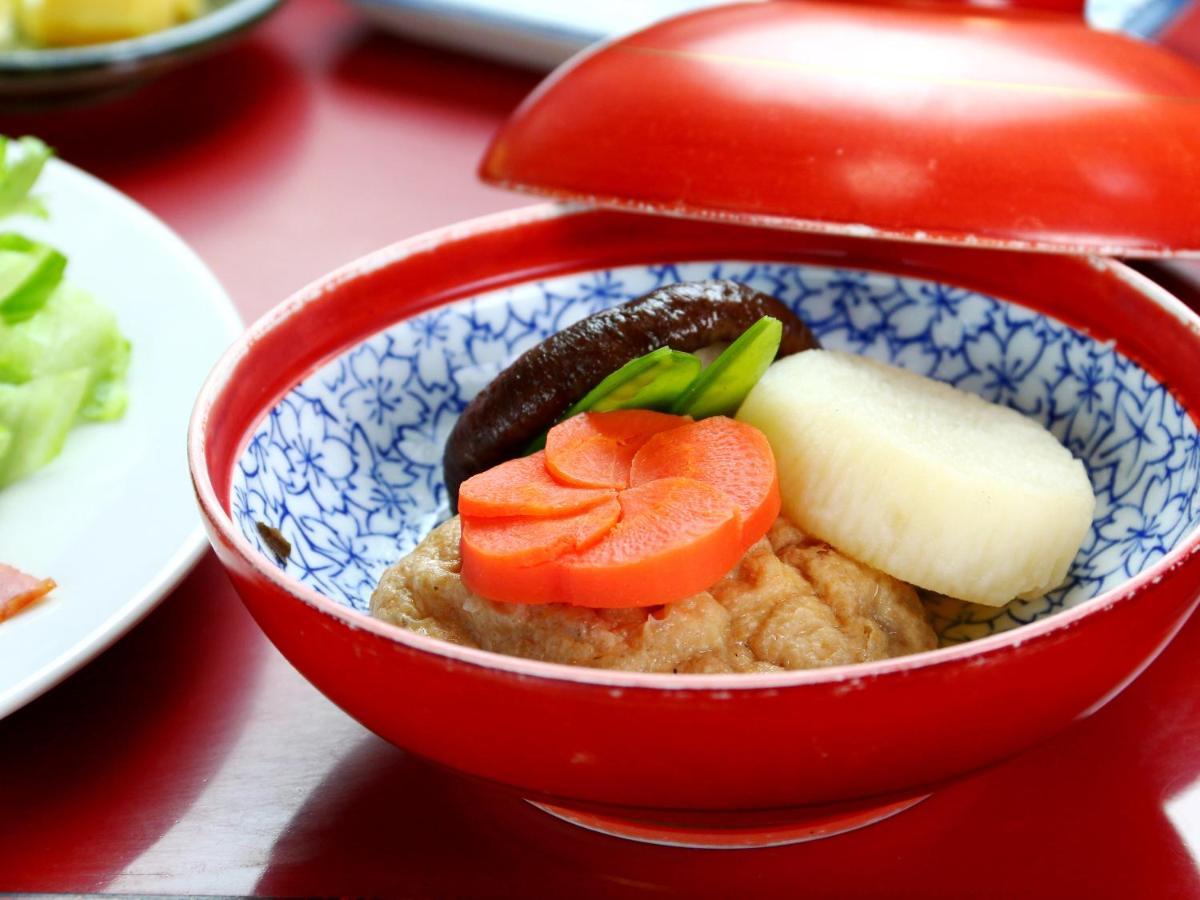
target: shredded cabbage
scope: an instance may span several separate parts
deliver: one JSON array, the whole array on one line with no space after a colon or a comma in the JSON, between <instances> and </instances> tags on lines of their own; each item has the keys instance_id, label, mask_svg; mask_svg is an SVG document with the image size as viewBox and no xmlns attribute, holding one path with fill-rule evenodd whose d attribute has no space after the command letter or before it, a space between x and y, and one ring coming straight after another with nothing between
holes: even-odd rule
<instances>
[{"instance_id":1,"label":"shredded cabbage","mask_svg":"<svg viewBox=\"0 0 1200 900\"><path fill-rule=\"evenodd\" d=\"M62 279L67 259L53 248L14 233L0 234L0 489L42 467L60 452L70 429L81 421L109 421L122 417L128 401L125 380L131 345L120 333L115 316L84 290ZM29 193L51 151L34 138L22 138L18 143L22 154L15 160L8 157L9 141L0 137L0 216L21 214L46 215L44 206Z\"/></svg>"}]
</instances>

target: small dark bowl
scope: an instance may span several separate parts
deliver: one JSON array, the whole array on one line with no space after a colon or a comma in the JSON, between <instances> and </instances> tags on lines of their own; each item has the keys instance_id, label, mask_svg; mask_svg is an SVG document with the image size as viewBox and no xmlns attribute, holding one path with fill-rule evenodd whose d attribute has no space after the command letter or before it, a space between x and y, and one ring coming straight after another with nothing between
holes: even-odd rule
<instances>
[{"instance_id":1,"label":"small dark bowl","mask_svg":"<svg viewBox=\"0 0 1200 900\"><path fill-rule=\"evenodd\" d=\"M264 18L280 5L281 0L216 0L212 10L189 22L137 38L65 48L19 49L0 52L0 104L10 105L33 101L76 100L99 93L134 87L167 70L189 62L228 43Z\"/></svg>"}]
</instances>

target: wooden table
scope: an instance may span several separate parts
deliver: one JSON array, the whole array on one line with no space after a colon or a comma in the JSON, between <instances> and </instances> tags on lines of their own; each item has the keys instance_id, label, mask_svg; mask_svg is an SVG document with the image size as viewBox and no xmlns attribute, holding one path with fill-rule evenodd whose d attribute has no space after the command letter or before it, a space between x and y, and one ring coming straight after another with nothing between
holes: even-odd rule
<instances>
[{"instance_id":1,"label":"wooden table","mask_svg":"<svg viewBox=\"0 0 1200 900\"><path fill-rule=\"evenodd\" d=\"M1163 656L1117 701L1053 741L943 791L910 812L859 832L816 843L762 851L702 852L641 846L577 830L528 807L518 798L414 760L350 720L291 669L259 633L211 553L144 623L76 676L0 724L0 890L450 896L963 896L1128 897L1200 896L1200 696L1193 665L1200 656L1200 621L1192 621ZM374 32L335 0L295 0L240 47L128 96L95 107L0 117L0 131L41 133L73 161L134 196L176 228L214 268L248 321L330 268L401 237L522 202L476 183L474 169L491 132L537 80L536 75L406 43Z\"/></svg>"}]
</instances>

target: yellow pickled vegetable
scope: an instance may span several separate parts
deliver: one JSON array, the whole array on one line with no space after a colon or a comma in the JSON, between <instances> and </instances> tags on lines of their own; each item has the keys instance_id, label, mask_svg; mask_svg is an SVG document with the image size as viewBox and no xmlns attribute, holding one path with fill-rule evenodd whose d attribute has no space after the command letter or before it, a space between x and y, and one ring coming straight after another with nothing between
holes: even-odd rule
<instances>
[{"instance_id":1,"label":"yellow pickled vegetable","mask_svg":"<svg viewBox=\"0 0 1200 900\"><path fill-rule=\"evenodd\" d=\"M16 0L19 27L23 37L32 44L44 46L63 46L105 42L135 37L164 29L198 15L202 10L203 0Z\"/></svg>"},{"instance_id":2,"label":"yellow pickled vegetable","mask_svg":"<svg viewBox=\"0 0 1200 900\"><path fill-rule=\"evenodd\" d=\"M16 0L0 0L0 49L9 49L17 43L16 22Z\"/></svg>"}]
</instances>

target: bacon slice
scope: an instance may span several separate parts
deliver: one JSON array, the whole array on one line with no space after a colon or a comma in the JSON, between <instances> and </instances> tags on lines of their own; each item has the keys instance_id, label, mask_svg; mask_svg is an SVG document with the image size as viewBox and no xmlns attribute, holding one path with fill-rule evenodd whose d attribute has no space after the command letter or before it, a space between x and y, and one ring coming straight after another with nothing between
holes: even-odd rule
<instances>
[{"instance_id":1,"label":"bacon slice","mask_svg":"<svg viewBox=\"0 0 1200 900\"><path fill-rule=\"evenodd\" d=\"M39 579L24 573L11 566L0 563L0 622L12 617L34 603L53 589L57 584L51 579Z\"/></svg>"}]
</instances>

